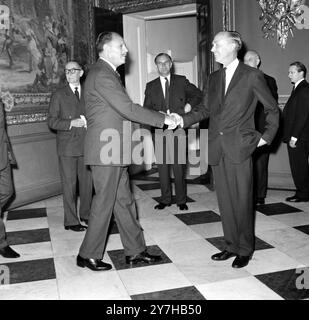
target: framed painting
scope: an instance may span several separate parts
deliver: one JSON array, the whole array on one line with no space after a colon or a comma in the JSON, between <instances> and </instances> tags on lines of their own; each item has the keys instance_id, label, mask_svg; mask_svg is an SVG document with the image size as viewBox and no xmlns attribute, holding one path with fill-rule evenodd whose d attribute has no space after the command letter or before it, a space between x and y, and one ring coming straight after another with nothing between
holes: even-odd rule
<instances>
[{"instance_id":1,"label":"framed painting","mask_svg":"<svg viewBox=\"0 0 309 320\"><path fill-rule=\"evenodd\" d=\"M53 91L65 84L64 67L69 60L77 60L84 66L92 62L93 54L92 35L92 22L93 8L92 1L82 0L0 0L0 96L5 105L8 125L45 121L50 97Z\"/></svg>"}]
</instances>

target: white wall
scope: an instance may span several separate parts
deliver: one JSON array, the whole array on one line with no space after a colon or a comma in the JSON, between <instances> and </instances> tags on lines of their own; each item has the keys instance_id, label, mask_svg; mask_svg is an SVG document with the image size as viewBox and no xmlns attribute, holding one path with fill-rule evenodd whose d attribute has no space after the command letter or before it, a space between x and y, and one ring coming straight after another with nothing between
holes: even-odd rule
<instances>
[{"instance_id":1,"label":"white wall","mask_svg":"<svg viewBox=\"0 0 309 320\"><path fill-rule=\"evenodd\" d=\"M171 50L171 54L174 61L192 61L197 53L197 31L196 16L188 16L182 17L146 21L146 33L147 35L146 40L147 52L155 55L160 52L166 52L167 50Z\"/></svg>"}]
</instances>

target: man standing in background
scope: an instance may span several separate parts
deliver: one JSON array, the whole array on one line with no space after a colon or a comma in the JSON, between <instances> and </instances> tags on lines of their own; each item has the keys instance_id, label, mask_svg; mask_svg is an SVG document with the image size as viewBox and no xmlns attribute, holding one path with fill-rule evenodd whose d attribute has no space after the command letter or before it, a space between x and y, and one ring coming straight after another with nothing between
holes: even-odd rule
<instances>
[{"instance_id":1,"label":"man standing in background","mask_svg":"<svg viewBox=\"0 0 309 320\"><path fill-rule=\"evenodd\" d=\"M291 202L305 202L309 201L309 167L308 163L309 147L309 84L305 79L307 70L304 64L298 61L290 64L288 75L293 86L294 84L292 92L283 110L283 140L287 145L288 152L291 171L296 190L295 195L286 198L286 201Z\"/></svg>"},{"instance_id":2,"label":"man standing in background","mask_svg":"<svg viewBox=\"0 0 309 320\"><path fill-rule=\"evenodd\" d=\"M59 163L59 169L61 178L63 195L64 215L64 226L66 230L78 231L83 231L87 228L80 224L79 218L77 212L77 181L78 181L80 200L79 216L81 221L87 224L92 200L92 183L91 172L84 163L84 142L87 126L84 114L85 111L83 89L80 83L80 79L83 75L83 71L80 65L74 61L66 63L65 72L67 81L67 85L54 93L51 98L48 119L48 124L50 128L57 131L57 148Z\"/></svg>"},{"instance_id":3,"label":"man standing in background","mask_svg":"<svg viewBox=\"0 0 309 320\"><path fill-rule=\"evenodd\" d=\"M270 146L266 145L260 148L257 148L253 154L253 163L254 185L254 199L257 204L265 204L265 200L267 192L268 180L268 167L270 152ZM256 130L263 134L265 130L266 121L266 117L264 111L264 107L262 103L258 100L255 113L255 124ZM244 57L244 63L254 68L259 69L261 62L260 55L255 51L251 50L247 51ZM278 102L278 90L276 80L272 77L264 73L264 77L269 88L274 98Z\"/></svg>"},{"instance_id":4,"label":"man standing in background","mask_svg":"<svg viewBox=\"0 0 309 320\"><path fill-rule=\"evenodd\" d=\"M160 76L146 85L144 104L145 108L166 113L175 113L182 115L188 112L202 100L202 92L196 86L192 84L183 76L175 74L171 74L171 70L173 65L172 58L166 53L159 53L155 58L155 63ZM163 163L157 163L161 190L161 200L159 204L155 206L155 209L161 210L172 204L172 190L170 172L172 166L175 180L175 185L176 203L180 210L188 210L186 203L187 199L186 186L186 164L178 163L178 141L174 138L174 150L168 150L165 142L163 145ZM168 157L165 153L172 152L173 163L168 165L167 161Z\"/></svg>"}]
</instances>

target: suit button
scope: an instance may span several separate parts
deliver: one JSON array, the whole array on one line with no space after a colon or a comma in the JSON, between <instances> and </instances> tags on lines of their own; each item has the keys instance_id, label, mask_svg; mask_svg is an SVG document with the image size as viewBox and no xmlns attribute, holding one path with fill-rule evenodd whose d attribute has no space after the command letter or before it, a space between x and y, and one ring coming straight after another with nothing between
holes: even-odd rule
<instances>
[{"instance_id":1,"label":"suit button","mask_svg":"<svg viewBox=\"0 0 309 320\"><path fill-rule=\"evenodd\" d=\"M220 132L220 135L223 135L223 132Z\"/></svg>"}]
</instances>

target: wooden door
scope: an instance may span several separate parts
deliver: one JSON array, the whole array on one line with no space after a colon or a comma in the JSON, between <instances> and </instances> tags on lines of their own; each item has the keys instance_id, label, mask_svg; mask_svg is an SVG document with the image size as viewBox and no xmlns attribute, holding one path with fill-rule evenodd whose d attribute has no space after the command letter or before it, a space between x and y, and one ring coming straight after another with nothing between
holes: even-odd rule
<instances>
[{"instance_id":1,"label":"wooden door","mask_svg":"<svg viewBox=\"0 0 309 320\"><path fill-rule=\"evenodd\" d=\"M213 70L214 66L214 59L211 50L213 34L212 29L212 14L210 0L202 0L197 5L197 20L198 54L198 85L201 90L204 90L206 84L207 78ZM200 128L208 128L208 120L205 120L200 123Z\"/></svg>"},{"instance_id":2,"label":"wooden door","mask_svg":"<svg viewBox=\"0 0 309 320\"><path fill-rule=\"evenodd\" d=\"M110 31L116 32L122 36L123 36L123 16L121 13L117 13L113 11L101 8L95 7L94 10L94 18L95 36L95 40L96 40L99 34L103 32ZM124 65L117 67L117 70L120 74L123 84L125 84L125 65Z\"/></svg>"}]
</instances>

